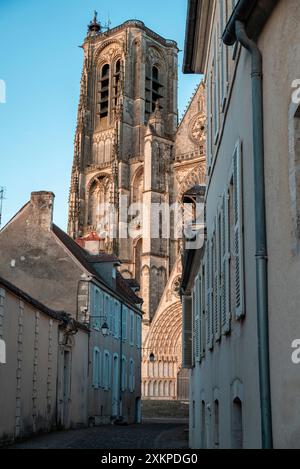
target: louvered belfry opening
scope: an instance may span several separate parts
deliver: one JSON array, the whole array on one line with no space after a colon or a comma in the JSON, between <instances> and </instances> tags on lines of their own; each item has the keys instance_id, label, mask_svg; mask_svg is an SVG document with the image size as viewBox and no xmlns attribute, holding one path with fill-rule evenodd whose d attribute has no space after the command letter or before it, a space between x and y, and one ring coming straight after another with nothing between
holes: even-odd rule
<instances>
[{"instance_id":1,"label":"louvered belfry opening","mask_svg":"<svg viewBox=\"0 0 300 469\"><path fill-rule=\"evenodd\" d=\"M99 112L100 120L105 119L106 121L108 117L109 107L109 98L110 76L110 68L109 64L104 64L101 71L100 86L100 108Z\"/></svg>"},{"instance_id":2,"label":"louvered belfry opening","mask_svg":"<svg viewBox=\"0 0 300 469\"><path fill-rule=\"evenodd\" d=\"M120 94L121 76L121 62L119 59L115 64L114 74L113 79L113 108L114 110L117 108L119 95Z\"/></svg>"},{"instance_id":3,"label":"louvered belfry opening","mask_svg":"<svg viewBox=\"0 0 300 469\"><path fill-rule=\"evenodd\" d=\"M146 79L145 95L146 99L145 108L145 117L147 121L151 114L155 111L156 107L156 103L159 102L160 104L159 106L161 111L163 108L162 104L163 94L163 90L164 86L161 81L159 70L158 66L153 66L149 74L147 74Z\"/></svg>"}]
</instances>

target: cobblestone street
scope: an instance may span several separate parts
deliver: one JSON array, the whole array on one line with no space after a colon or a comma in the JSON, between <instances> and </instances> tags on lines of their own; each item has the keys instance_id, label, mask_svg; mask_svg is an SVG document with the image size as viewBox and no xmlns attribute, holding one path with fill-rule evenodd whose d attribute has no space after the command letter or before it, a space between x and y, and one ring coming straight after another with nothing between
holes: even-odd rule
<instances>
[{"instance_id":1,"label":"cobblestone street","mask_svg":"<svg viewBox=\"0 0 300 469\"><path fill-rule=\"evenodd\" d=\"M184 449L188 447L187 436L188 423L178 420L170 421L161 420L148 420L140 425L121 426L111 425L75 430L56 432L49 434L39 436L9 447L15 449L101 449Z\"/></svg>"}]
</instances>

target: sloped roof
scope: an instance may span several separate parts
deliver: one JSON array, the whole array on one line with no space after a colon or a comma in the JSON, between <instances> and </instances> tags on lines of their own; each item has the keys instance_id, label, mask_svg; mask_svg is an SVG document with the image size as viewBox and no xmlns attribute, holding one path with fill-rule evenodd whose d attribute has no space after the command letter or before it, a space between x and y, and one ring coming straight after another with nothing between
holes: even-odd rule
<instances>
[{"instance_id":1,"label":"sloped roof","mask_svg":"<svg viewBox=\"0 0 300 469\"><path fill-rule=\"evenodd\" d=\"M66 312L62 311L55 311L49 308L13 284L7 280L0 276L0 285L27 303L31 304L34 308L52 318L58 321L66 321L70 316ZM88 327L79 322L74 321L75 325L80 328L87 331L89 330Z\"/></svg>"},{"instance_id":2,"label":"sloped roof","mask_svg":"<svg viewBox=\"0 0 300 469\"><path fill-rule=\"evenodd\" d=\"M53 232L64 245L88 272L102 283L104 283L110 290L111 288L100 275L93 266L94 263L109 262L118 263L118 257L104 253L94 256L90 255L81 247L66 233L53 223L52 228ZM130 288L125 281L120 273L118 271L117 275L116 288L116 292L126 300L134 304L142 304L142 299L137 296Z\"/></svg>"}]
</instances>

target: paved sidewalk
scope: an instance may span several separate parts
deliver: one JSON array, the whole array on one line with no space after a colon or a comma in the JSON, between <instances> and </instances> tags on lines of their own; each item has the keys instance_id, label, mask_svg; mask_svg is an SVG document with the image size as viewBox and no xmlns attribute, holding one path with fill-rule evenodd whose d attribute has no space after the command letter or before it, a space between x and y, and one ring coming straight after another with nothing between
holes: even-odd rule
<instances>
[{"instance_id":1,"label":"paved sidewalk","mask_svg":"<svg viewBox=\"0 0 300 469\"><path fill-rule=\"evenodd\" d=\"M187 427L187 423L165 422L155 422L147 421L140 425L119 426L113 425L109 425L84 429L56 432L45 435L38 436L10 447L14 449L114 449L184 449L188 448L187 435L186 431Z\"/></svg>"}]
</instances>

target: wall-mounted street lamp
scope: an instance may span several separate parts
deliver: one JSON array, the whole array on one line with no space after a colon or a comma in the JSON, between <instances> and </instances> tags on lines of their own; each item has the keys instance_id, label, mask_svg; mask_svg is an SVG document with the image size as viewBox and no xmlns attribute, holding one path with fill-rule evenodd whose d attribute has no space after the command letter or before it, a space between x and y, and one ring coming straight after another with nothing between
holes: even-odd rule
<instances>
[{"instance_id":1,"label":"wall-mounted street lamp","mask_svg":"<svg viewBox=\"0 0 300 469\"><path fill-rule=\"evenodd\" d=\"M110 334L109 329L109 327L106 321L105 321L102 326L101 329L102 335L105 337L109 335Z\"/></svg>"},{"instance_id":2,"label":"wall-mounted street lamp","mask_svg":"<svg viewBox=\"0 0 300 469\"><path fill-rule=\"evenodd\" d=\"M155 361L155 356L153 352L151 351L150 355L149 356L149 361L152 363L156 362ZM149 348L143 348L142 346L142 350L152 350Z\"/></svg>"},{"instance_id":3,"label":"wall-mounted street lamp","mask_svg":"<svg viewBox=\"0 0 300 469\"><path fill-rule=\"evenodd\" d=\"M101 323L102 319L104 322L102 323L101 330L103 336L106 337L110 335L110 332L109 327L107 322L107 318L108 317L99 315L101 316L92 315L94 316L89 316L89 320L90 319L96 318L100 320Z\"/></svg>"}]
</instances>

